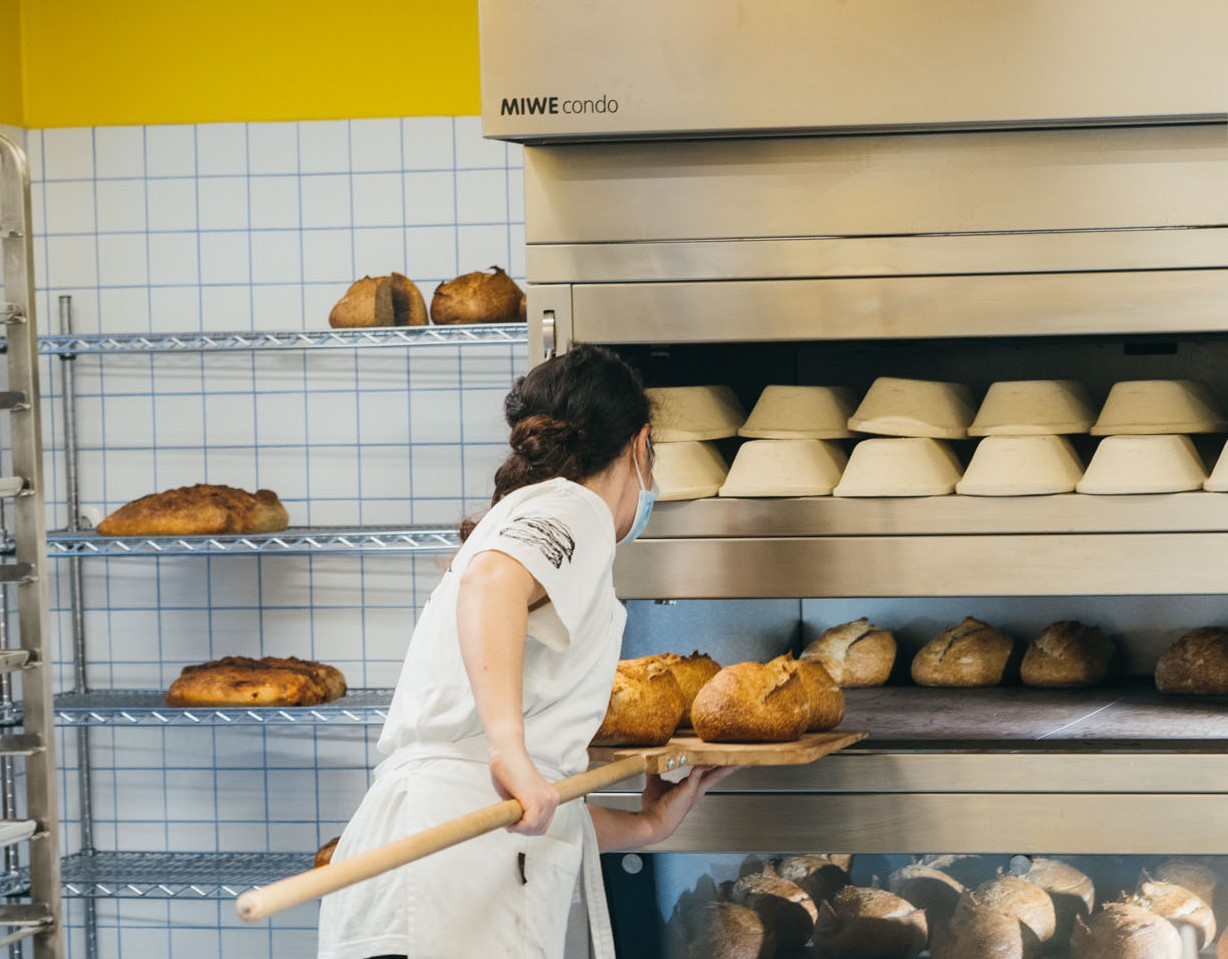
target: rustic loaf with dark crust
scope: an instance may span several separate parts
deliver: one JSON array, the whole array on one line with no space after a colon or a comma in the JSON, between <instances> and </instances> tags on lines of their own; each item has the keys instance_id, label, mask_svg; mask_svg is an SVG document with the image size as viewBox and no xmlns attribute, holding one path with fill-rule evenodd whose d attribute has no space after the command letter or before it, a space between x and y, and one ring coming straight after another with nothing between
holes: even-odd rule
<instances>
[{"instance_id":1,"label":"rustic loaf with dark crust","mask_svg":"<svg viewBox=\"0 0 1228 959\"><path fill-rule=\"evenodd\" d=\"M1191 631L1183 636L1162 655L1155 669L1155 680L1158 689L1164 693L1217 695L1228 694L1228 629L1213 627L1203 627Z\"/></svg>"},{"instance_id":2,"label":"rustic loaf with dark crust","mask_svg":"<svg viewBox=\"0 0 1228 959\"><path fill-rule=\"evenodd\" d=\"M318 705L344 695L346 691L344 676L332 666L291 658L267 657L259 660L242 657L227 657L216 661L185 667L167 691L167 705L179 707L198 707L249 706L253 707Z\"/></svg>"},{"instance_id":3,"label":"rustic loaf with dark crust","mask_svg":"<svg viewBox=\"0 0 1228 959\"><path fill-rule=\"evenodd\" d=\"M967 687L995 686L1003 682L1014 655L1014 643L1011 638L975 618L967 617L957 626L944 630L917 653L912 662L911 673L915 682L922 686Z\"/></svg>"},{"instance_id":4,"label":"rustic loaf with dark crust","mask_svg":"<svg viewBox=\"0 0 1228 959\"><path fill-rule=\"evenodd\" d=\"M1081 919L1077 919L1071 942L1071 959L1181 959L1183 953L1181 939L1175 927L1161 916L1139 906L1125 903L1108 903L1086 923Z\"/></svg>"},{"instance_id":5,"label":"rustic loaf with dark crust","mask_svg":"<svg viewBox=\"0 0 1228 959\"><path fill-rule=\"evenodd\" d=\"M794 660L789 652L771 662L783 664L786 669L796 673L801 682L807 698L809 717L806 732L824 731L835 728L844 718L846 707L844 694L828 673L816 660Z\"/></svg>"},{"instance_id":6,"label":"rustic loaf with dark crust","mask_svg":"<svg viewBox=\"0 0 1228 959\"><path fill-rule=\"evenodd\" d=\"M849 884L849 870L851 866L852 856L811 854L788 857L779 864L778 871L779 876L795 883L807 892L816 906L823 901L832 898L840 889Z\"/></svg>"},{"instance_id":7,"label":"rustic loaf with dark crust","mask_svg":"<svg viewBox=\"0 0 1228 959\"><path fill-rule=\"evenodd\" d=\"M1091 878L1070 864L1054 859L1038 857L1031 860L1029 868L1021 877L1039 886L1049 894L1053 902L1056 920L1055 942L1068 943L1077 916L1088 918L1095 906L1095 889Z\"/></svg>"},{"instance_id":8,"label":"rustic loaf with dark crust","mask_svg":"<svg viewBox=\"0 0 1228 959\"><path fill-rule=\"evenodd\" d=\"M890 675L897 653L897 645L892 632L873 625L865 617L854 621L828 629L803 650L800 658L819 662L841 687L866 687L883 685Z\"/></svg>"},{"instance_id":9,"label":"rustic loaf with dark crust","mask_svg":"<svg viewBox=\"0 0 1228 959\"><path fill-rule=\"evenodd\" d=\"M815 903L807 892L794 882L780 877L769 867L764 872L743 877L734 883L730 891L731 901L755 910L763 920L765 927L773 931L779 950L789 951L801 948L811 937L818 911Z\"/></svg>"},{"instance_id":10,"label":"rustic loaf with dark crust","mask_svg":"<svg viewBox=\"0 0 1228 959\"><path fill-rule=\"evenodd\" d=\"M692 720L696 734L704 740L718 742L780 742L796 740L805 732L810 720L810 708L804 687L797 673L778 662L763 664L748 662L725 667L701 689L692 706Z\"/></svg>"},{"instance_id":11,"label":"rustic loaf with dark crust","mask_svg":"<svg viewBox=\"0 0 1228 959\"><path fill-rule=\"evenodd\" d=\"M1040 953L1041 945L1032 930L1014 915L995 906L981 901L972 890L965 890L959 898L955 910L948 923L931 924L931 959L1031 959Z\"/></svg>"},{"instance_id":12,"label":"rustic loaf with dark crust","mask_svg":"<svg viewBox=\"0 0 1228 959\"><path fill-rule=\"evenodd\" d=\"M956 909L964 889L961 883L946 873L920 863L911 863L892 872L888 880L888 888L894 894L925 911L932 936L938 926L949 922Z\"/></svg>"},{"instance_id":13,"label":"rustic loaf with dark crust","mask_svg":"<svg viewBox=\"0 0 1228 959\"><path fill-rule=\"evenodd\" d=\"M1013 917L1031 932L1038 944L1034 952L1028 950L1027 955L1039 955L1053 939L1056 931L1056 911L1050 895L1038 885L1016 876L1005 875L981 885L975 890L976 900L984 907L997 910Z\"/></svg>"},{"instance_id":14,"label":"rustic loaf with dark crust","mask_svg":"<svg viewBox=\"0 0 1228 959\"><path fill-rule=\"evenodd\" d=\"M695 929L687 945L686 959L770 959L776 955L776 943L773 933L766 928L761 917L753 909L730 902L716 902L694 911L689 917L689 923Z\"/></svg>"},{"instance_id":15,"label":"rustic loaf with dark crust","mask_svg":"<svg viewBox=\"0 0 1228 959\"><path fill-rule=\"evenodd\" d=\"M1112 641L1097 628L1073 621L1061 621L1047 626L1036 640L1031 643L1025 652L1021 668L1021 679L1024 685L1057 688L1095 686L1104 682L1113 660L1114 648Z\"/></svg>"},{"instance_id":16,"label":"rustic loaf with dark crust","mask_svg":"<svg viewBox=\"0 0 1228 959\"><path fill-rule=\"evenodd\" d=\"M1191 891L1214 909L1218 900L1219 877L1214 871L1193 860L1175 858L1165 860L1149 871L1151 879L1177 884Z\"/></svg>"},{"instance_id":17,"label":"rustic loaf with dark crust","mask_svg":"<svg viewBox=\"0 0 1228 959\"><path fill-rule=\"evenodd\" d=\"M650 656L646 659L621 661L617 667L606 715L592 742L599 745L664 745L675 732L684 708L683 694L670 667Z\"/></svg>"},{"instance_id":18,"label":"rustic loaf with dark crust","mask_svg":"<svg viewBox=\"0 0 1228 959\"><path fill-rule=\"evenodd\" d=\"M96 530L104 536L176 536L283 531L288 525L288 514L275 493L269 490L258 490L253 494L226 485L197 484L144 496L121 507L100 523Z\"/></svg>"}]
</instances>

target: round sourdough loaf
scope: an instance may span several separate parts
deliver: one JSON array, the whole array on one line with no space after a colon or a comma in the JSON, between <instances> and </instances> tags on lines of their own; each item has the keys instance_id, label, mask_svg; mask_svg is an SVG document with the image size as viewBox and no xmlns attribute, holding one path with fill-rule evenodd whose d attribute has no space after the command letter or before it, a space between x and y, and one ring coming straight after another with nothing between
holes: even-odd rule
<instances>
[{"instance_id":1,"label":"round sourdough loaf","mask_svg":"<svg viewBox=\"0 0 1228 959\"><path fill-rule=\"evenodd\" d=\"M1180 930L1181 925L1187 925L1194 929L1198 938L1198 947L1200 951L1213 941L1216 933L1216 920L1211 907L1199 896L1185 887L1174 883L1154 880L1145 873L1138 889L1127 901L1156 913L1166 919Z\"/></svg>"},{"instance_id":2,"label":"round sourdough loaf","mask_svg":"<svg viewBox=\"0 0 1228 959\"><path fill-rule=\"evenodd\" d=\"M1045 890L1050 896L1053 902L1056 920L1055 942L1063 944L1068 943L1077 917L1089 918L1095 904L1095 891L1092 879L1070 864L1055 859L1043 858L1031 859L1029 868L1020 876Z\"/></svg>"},{"instance_id":3,"label":"round sourdough loaf","mask_svg":"<svg viewBox=\"0 0 1228 959\"><path fill-rule=\"evenodd\" d=\"M978 687L998 685L1002 683L1013 660L1015 647L1012 639L981 621L968 616L957 626L942 631L916 654L911 665L912 678L918 685L941 687Z\"/></svg>"},{"instance_id":4,"label":"round sourdough loaf","mask_svg":"<svg viewBox=\"0 0 1228 959\"><path fill-rule=\"evenodd\" d=\"M961 895L948 925L933 928L931 938L931 959L1031 959L1041 953L1041 945L1034 932L1016 916L994 905L981 901L973 891L965 891Z\"/></svg>"},{"instance_id":5,"label":"round sourdough loaf","mask_svg":"<svg viewBox=\"0 0 1228 959\"><path fill-rule=\"evenodd\" d=\"M975 890L975 898L983 907L997 910L1013 917L1029 930L1038 944L1034 952L1028 952L1028 956L1041 953L1053 939L1056 931L1056 911L1050 895L1038 885L1016 876L1005 875L981 885Z\"/></svg>"},{"instance_id":6,"label":"round sourdough loaf","mask_svg":"<svg viewBox=\"0 0 1228 959\"><path fill-rule=\"evenodd\" d=\"M761 917L766 928L773 933L778 949L787 952L801 948L811 938L818 912L815 902L805 890L795 883L781 877L769 866L764 872L743 877L735 883L730 891L730 899L734 902L752 909Z\"/></svg>"},{"instance_id":7,"label":"round sourdough loaf","mask_svg":"<svg viewBox=\"0 0 1228 959\"><path fill-rule=\"evenodd\" d=\"M1080 687L1100 685L1106 678L1114 657L1114 644L1101 630L1073 621L1061 621L1047 626L1027 648L1021 666L1021 680L1024 685L1040 687Z\"/></svg>"},{"instance_id":8,"label":"round sourdough loaf","mask_svg":"<svg viewBox=\"0 0 1228 959\"><path fill-rule=\"evenodd\" d=\"M694 931L688 943L685 959L772 959L776 954L775 936L767 929L758 913L747 907L729 902L716 902L696 910L689 918Z\"/></svg>"},{"instance_id":9,"label":"round sourdough loaf","mask_svg":"<svg viewBox=\"0 0 1228 959\"><path fill-rule=\"evenodd\" d=\"M840 889L849 884L849 872L852 856L812 855L795 856L784 859L778 867L778 875L795 883L807 892L816 905L833 897Z\"/></svg>"},{"instance_id":10,"label":"round sourdough loaf","mask_svg":"<svg viewBox=\"0 0 1228 959\"><path fill-rule=\"evenodd\" d=\"M938 926L947 924L954 913L964 889L963 885L946 873L934 868L917 863L911 863L892 872L888 880L888 887L891 892L919 908L924 910L930 927L931 935L935 934Z\"/></svg>"},{"instance_id":11,"label":"round sourdough loaf","mask_svg":"<svg viewBox=\"0 0 1228 959\"><path fill-rule=\"evenodd\" d=\"M866 617L854 621L828 629L803 650L800 658L817 662L824 667L834 680L842 687L865 687L882 685L887 681L895 661L898 646L891 631L872 625Z\"/></svg>"},{"instance_id":12,"label":"round sourdough loaf","mask_svg":"<svg viewBox=\"0 0 1228 959\"><path fill-rule=\"evenodd\" d=\"M1181 937L1174 926L1162 917L1137 905L1125 903L1108 903L1086 923L1081 919L1077 919L1071 941L1071 959L1182 959Z\"/></svg>"},{"instance_id":13,"label":"round sourdough loaf","mask_svg":"<svg viewBox=\"0 0 1228 959\"><path fill-rule=\"evenodd\" d=\"M665 666L673 673L683 695L684 707L680 725L689 726L691 722L690 712L692 703L701 688L720 671L721 666L707 655L696 650L688 656L672 653L658 654L626 662L641 663L657 662Z\"/></svg>"},{"instance_id":14,"label":"round sourdough loaf","mask_svg":"<svg viewBox=\"0 0 1228 959\"><path fill-rule=\"evenodd\" d=\"M1179 639L1161 656L1155 671L1156 686L1162 693L1228 695L1228 628L1204 627L1190 631Z\"/></svg>"},{"instance_id":15,"label":"round sourdough loaf","mask_svg":"<svg viewBox=\"0 0 1228 959\"><path fill-rule=\"evenodd\" d=\"M928 928L925 913L907 901L885 890L861 887L845 886L830 900L822 903L815 927L814 942L820 956L848 959L914 959L925 947L928 937Z\"/></svg>"},{"instance_id":16,"label":"round sourdough loaf","mask_svg":"<svg viewBox=\"0 0 1228 959\"><path fill-rule=\"evenodd\" d=\"M807 732L817 732L836 728L844 718L846 707L844 694L826 670L817 661L794 660L789 652L771 662L779 663L797 675L801 682L807 698L808 716Z\"/></svg>"},{"instance_id":17,"label":"round sourdough loaf","mask_svg":"<svg viewBox=\"0 0 1228 959\"><path fill-rule=\"evenodd\" d=\"M1219 877L1215 872L1200 863L1186 859L1168 859L1150 871L1150 878L1179 885L1193 892L1214 909L1219 896Z\"/></svg>"},{"instance_id":18,"label":"round sourdough loaf","mask_svg":"<svg viewBox=\"0 0 1228 959\"><path fill-rule=\"evenodd\" d=\"M699 692L692 706L692 722L696 733L704 740L719 742L739 742L750 741L779 742L796 740L805 732L810 720L810 708L805 689L796 672L779 662L763 664L747 662L722 668Z\"/></svg>"},{"instance_id":19,"label":"round sourdough loaf","mask_svg":"<svg viewBox=\"0 0 1228 959\"><path fill-rule=\"evenodd\" d=\"M669 667L657 661L628 660L620 662L617 667L606 715L594 739L594 743L602 745L664 745L674 733L683 712L684 702L682 691Z\"/></svg>"}]
</instances>

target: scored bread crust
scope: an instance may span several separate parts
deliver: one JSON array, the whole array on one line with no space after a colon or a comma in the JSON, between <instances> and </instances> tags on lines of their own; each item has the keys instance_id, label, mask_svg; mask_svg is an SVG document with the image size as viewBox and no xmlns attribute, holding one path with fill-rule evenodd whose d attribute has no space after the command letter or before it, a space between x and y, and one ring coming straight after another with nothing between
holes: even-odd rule
<instances>
[{"instance_id":1,"label":"scored bread crust","mask_svg":"<svg viewBox=\"0 0 1228 959\"><path fill-rule=\"evenodd\" d=\"M1150 878L1182 886L1192 892L1213 908L1217 897L1218 877L1215 872L1200 863L1186 859L1170 859L1162 861L1160 865L1150 870Z\"/></svg>"},{"instance_id":2,"label":"scored bread crust","mask_svg":"<svg viewBox=\"0 0 1228 959\"><path fill-rule=\"evenodd\" d=\"M779 662L763 664L747 662L725 667L701 689L692 706L692 721L696 734L708 742L745 742L749 741L780 742L796 740L805 732L810 720L810 707L802 682L797 673Z\"/></svg>"},{"instance_id":3,"label":"scored bread crust","mask_svg":"<svg viewBox=\"0 0 1228 959\"><path fill-rule=\"evenodd\" d=\"M655 654L626 662L658 662L668 667L677 681L683 696L684 708L679 725L687 726L691 724L690 709L695 697L703 686L720 671L721 666L707 655L695 650L692 654L685 656L674 653Z\"/></svg>"},{"instance_id":4,"label":"scored bread crust","mask_svg":"<svg viewBox=\"0 0 1228 959\"><path fill-rule=\"evenodd\" d=\"M1056 931L1056 911L1051 897L1048 892L1037 884L1016 876L1005 875L981 885L975 891L975 897L984 907L996 909L1014 917L1030 930L1042 947L1053 939Z\"/></svg>"},{"instance_id":5,"label":"scored bread crust","mask_svg":"<svg viewBox=\"0 0 1228 959\"><path fill-rule=\"evenodd\" d=\"M1024 685L1057 688L1095 686L1104 682L1113 657L1114 648L1112 642L1100 629L1072 621L1062 621L1048 625L1026 650L1021 667L1021 680Z\"/></svg>"},{"instance_id":6,"label":"scored bread crust","mask_svg":"<svg viewBox=\"0 0 1228 959\"><path fill-rule=\"evenodd\" d=\"M973 891L965 890L961 895L948 925L933 929L931 943L932 959L1030 959L1040 953L1041 945L1030 928L1015 916L995 906L981 901Z\"/></svg>"},{"instance_id":7,"label":"scored bread crust","mask_svg":"<svg viewBox=\"0 0 1228 959\"><path fill-rule=\"evenodd\" d=\"M816 905L833 896L842 888L849 884L850 856L810 854L787 857L780 864L777 870L779 876L793 882L806 891Z\"/></svg>"},{"instance_id":8,"label":"scored bread crust","mask_svg":"<svg viewBox=\"0 0 1228 959\"><path fill-rule=\"evenodd\" d=\"M957 626L943 631L919 651L912 661L911 672L913 680L922 686L967 687L995 686L1002 682L1014 651L1014 643L1012 639L979 620L968 616Z\"/></svg>"},{"instance_id":9,"label":"scored bread crust","mask_svg":"<svg viewBox=\"0 0 1228 959\"><path fill-rule=\"evenodd\" d=\"M1175 927L1164 918L1139 906L1126 903L1108 903L1086 923L1081 918L1077 919L1071 942L1071 959L1181 959L1183 950L1180 936Z\"/></svg>"},{"instance_id":10,"label":"scored bread crust","mask_svg":"<svg viewBox=\"0 0 1228 959\"><path fill-rule=\"evenodd\" d=\"M892 632L873 625L865 617L855 621L828 629L804 649L800 659L818 661L841 687L867 687L883 685L889 677L897 654L897 645Z\"/></svg>"},{"instance_id":11,"label":"scored bread crust","mask_svg":"<svg viewBox=\"0 0 1228 959\"><path fill-rule=\"evenodd\" d=\"M918 863L911 863L893 871L888 878L888 888L894 894L924 911L931 929L950 919L956 908L964 891L963 885L951 876L937 869Z\"/></svg>"},{"instance_id":12,"label":"scored bread crust","mask_svg":"<svg viewBox=\"0 0 1228 959\"><path fill-rule=\"evenodd\" d=\"M98 525L97 532L106 536L172 536L284 531L288 525L288 514L273 491L261 489L253 494L233 487L210 484L197 484L147 495L120 507Z\"/></svg>"},{"instance_id":13,"label":"scored bread crust","mask_svg":"<svg viewBox=\"0 0 1228 959\"><path fill-rule=\"evenodd\" d=\"M929 932L925 913L905 900L885 890L862 887L846 886L829 901L822 902L815 928L814 941L821 954L839 956L843 959L914 959L925 947Z\"/></svg>"},{"instance_id":14,"label":"scored bread crust","mask_svg":"<svg viewBox=\"0 0 1228 959\"><path fill-rule=\"evenodd\" d=\"M1156 685L1161 692L1168 693L1215 695L1228 694L1228 629L1213 627L1203 627L1188 632L1174 643L1160 658L1155 670Z\"/></svg>"},{"instance_id":15,"label":"scored bread crust","mask_svg":"<svg viewBox=\"0 0 1228 959\"><path fill-rule=\"evenodd\" d=\"M811 896L801 886L770 871L743 877L734 884L730 892L731 901L755 910L761 917L765 926L773 932L779 949L787 952L801 948L811 938L818 910Z\"/></svg>"},{"instance_id":16,"label":"scored bread crust","mask_svg":"<svg viewBox=\"0 0 1228 959\"><path fill-rule=\"evenodd\" d=\"M326 701L326 688L309 674L289 669L268 668L259 670L236 666L221 666L180 675L171 685L166 696L168 705L179 707L206 706L303 706L318 705Z\"/></svg>"},{"instance_id":17,"label":"scored bread crust","mask_svg":"<svg viewBox=\"0 0 1228 959\"><path fill-rule=\"evenodd\" d=\"M673 736L683 712L684 702L682 691L670 668L652 656L641 659L621 661L617 666L606 714L593 740L597 745L664 745Z\"/></svg>"},{"instance_id":18,"label":"scored bread crust","mask_svg":"<svg viewBox=\"0 0 1228 959\"><path fill-rule=\"evenodd\" d=\"M802 684L807 700L809 717L806 732L815 732L833 729L843 721L846 709L845 697L839 686L819 662L812 660L794 660L791 653L786 653L771 662L783 664L786 669L796 673Z\"/></svg>"}]
</instances>

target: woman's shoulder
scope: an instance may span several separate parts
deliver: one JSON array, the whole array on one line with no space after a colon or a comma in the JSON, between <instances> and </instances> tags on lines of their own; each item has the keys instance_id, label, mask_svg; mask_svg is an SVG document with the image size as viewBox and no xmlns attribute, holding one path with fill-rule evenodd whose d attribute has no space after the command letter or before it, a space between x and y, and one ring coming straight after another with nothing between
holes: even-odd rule
<instances>
[{"instance_id":1,"label":"woman's shoulder","mask_svg":"<svg viewBox=\"0 0 1228 959\"><path fill-rule=\"evenodd\" d=\"M491 537L501 536L520 526L540 527L545 522L572 541L578 536L587 538L607 535L613 541L613 520L608 507L599 496L581 485L565 479L557 478L516 490L501 500L481 519L475 532Z\"/></svg>"}]
</instances>

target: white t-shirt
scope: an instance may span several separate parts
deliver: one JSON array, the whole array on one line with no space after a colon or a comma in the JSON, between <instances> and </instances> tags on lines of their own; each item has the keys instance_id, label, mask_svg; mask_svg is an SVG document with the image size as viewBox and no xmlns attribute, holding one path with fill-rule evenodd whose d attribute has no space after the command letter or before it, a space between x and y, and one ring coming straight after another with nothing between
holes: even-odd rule
<instances>
[{"instance_id":1,"label":"white t-shirt","mask_svg":"<svg viewBox=\"0 0 1228 959\"><path fill-rule=\"evenodd\" d=\"M605 715L627 614L615 596L612 575L616 536L610 509L599 496L581 485L560 478L515 490L492 508L479 522L432 594L415 629L378 747L386 756L405 746L481 740L482 727L461 655L457 626L458 587L469 562L478 553L494 549L519 561L542 586L550 600L528 616L523 685L526 745L535 762L569 776L588 768L587 747Z\"/></svg>"}]
</instances>

